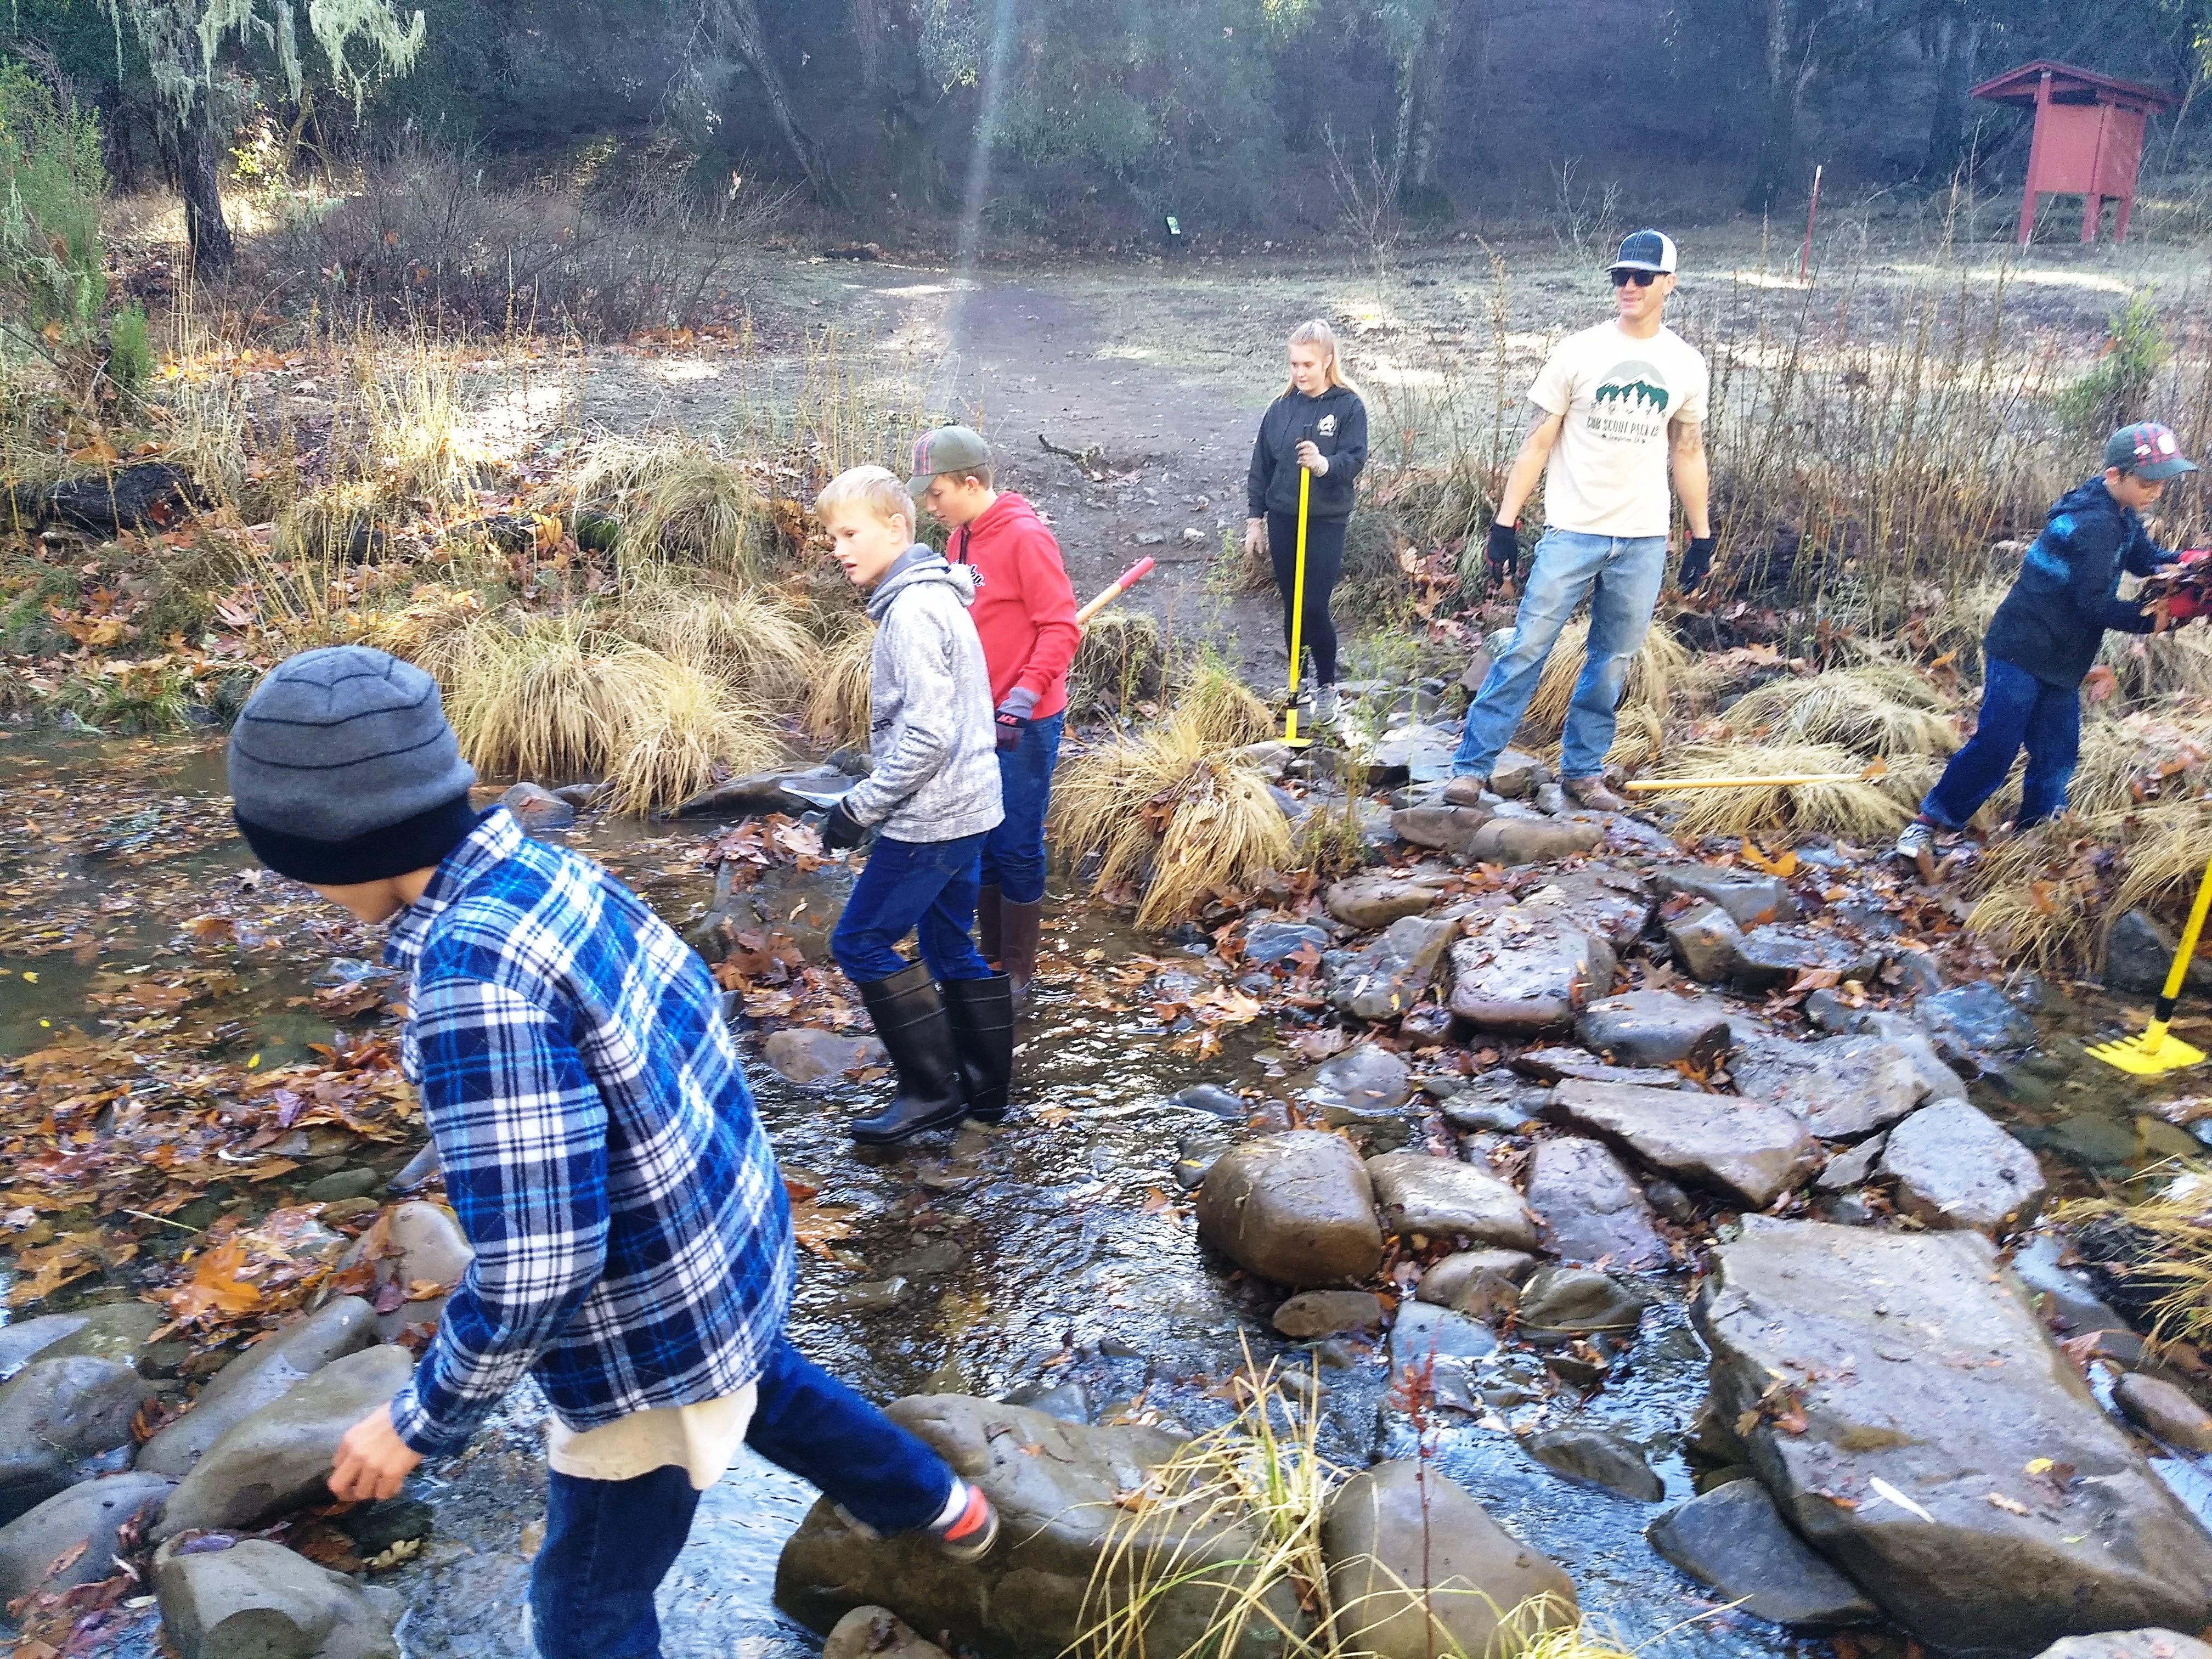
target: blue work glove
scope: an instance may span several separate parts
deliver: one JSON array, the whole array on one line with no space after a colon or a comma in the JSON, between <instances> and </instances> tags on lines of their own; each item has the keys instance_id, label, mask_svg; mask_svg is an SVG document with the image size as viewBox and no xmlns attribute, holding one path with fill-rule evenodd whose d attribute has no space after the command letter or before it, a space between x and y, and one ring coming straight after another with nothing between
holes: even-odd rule
<instances>
[{"instance_id":1,"label":"blue work glove","mask_svg":"<svg viewBox=\"0 0 2212 1659\"><path fill-rule=\"evenodd\" d=\"M857 847L865 840L868 830L848 811L844 801L841 799L830 809L819 827L818 836L825 850L835 852Z\"/></svg>"},{"instance_id":2,"label":"blue work glove","mask_svg":"<svg viewBox=\"0 0 2212 1659\"><path fill-rule=\"evenodd\" d=\"M1513 525L1494 520L1489 531L1485 555L1488 574L1493 585L1510 580L1514 574L1519 556L1517 532Z\"/></svg>"},{"instance_id":3,"label":"blue work glove","mask_svg":"<svg viewBox=\"0 0 2212 1659\"><path fill-rule=\"evenodd\" d=\"M1717 538L1711 534L1691 538L1678 567L1677 583L1679 590L1685 594L1694 592L1705 581L1710 571Z\"/></svg>"}]
</instances>

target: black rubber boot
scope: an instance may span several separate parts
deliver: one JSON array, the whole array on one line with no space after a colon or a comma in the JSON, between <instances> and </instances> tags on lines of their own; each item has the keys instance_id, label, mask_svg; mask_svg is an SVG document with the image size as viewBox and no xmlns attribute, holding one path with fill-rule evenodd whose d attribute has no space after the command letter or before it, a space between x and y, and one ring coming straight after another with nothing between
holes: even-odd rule
<instances>
[{"instance_id":1,"label":"black rubber boot","mask_svg":"<svg viewBox=\"0 0 2212 1659\"><path fill-rule=\"evenodd\" d=\"M1012 1061L1013 1012L1010 980L1001 972L982 980L946 981L939 986L952 1029L969 1116L985 1123L1000 1123L1006 1115Z\"/></svg>"},{"instance_id":2,"label":"black rubber boot","mask_svg":"<svg viewBox=\"0 0 2212 1659\"><path fill-rule=\"evenodd\" d=\"M976 912L976 934L979 952L995 970L1001 966L1002 933L1002 889L994 883L981 885L979 889Z\"/></svg>"},{"instance_id":3,"label":"black rubber boot","mask_svg":"<svg viewBox=\"0 0 2212 1659\"><path fill-rule=\"evenodd\" d=\"M955 1046L953 1027L926 965L916 963L888 977L857 987L879 1038L887 1050L897 1079L896 1097L882 1113L854 1121L849 1127L855 1141L867 1145L893 1145L927 1131L957 1125L966 1111L966 1095Z\"/></svg>"},{"instance_id":4,"label":"black rubber boot","mask_svg":"<svg viewBox=\"0 0 2212 1659\"><path fill-rule=\"evenodd\" d=\"M987 959L1003 968L1010 979L1013 1005L1018 1012L1027 1004L1034 975L1040 935L1042 900L1027 903L1003 902L999 908L998 923L1004 955L994 957L986 951Z\"/></svg>"}]
</instances>

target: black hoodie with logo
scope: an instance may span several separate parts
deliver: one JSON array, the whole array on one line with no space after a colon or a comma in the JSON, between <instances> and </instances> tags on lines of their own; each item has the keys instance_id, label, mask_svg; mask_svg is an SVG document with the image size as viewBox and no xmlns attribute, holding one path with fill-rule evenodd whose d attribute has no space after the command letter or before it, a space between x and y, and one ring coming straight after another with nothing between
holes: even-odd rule
<instances>
[{"instance_id":1,"label":"black hoodie with logo","mask_svg":"<svg viewBox=\"0 0 2212 1659\"><path fill-rule=\"evenodd\" d=\"M1328 463L1328 471L1312 478L1308 505L1310 520L1342 520L1350 515L1368 444L1366 413L1361 398L1348 386L1329 386L1316 398L1289 390L1267 407L1255 441L1248 478L1248 516L1257 518L1269 511L1296 514L1299 487L1296 449L1299 441L1310 438Z\"/></svg>"}]
</instances>

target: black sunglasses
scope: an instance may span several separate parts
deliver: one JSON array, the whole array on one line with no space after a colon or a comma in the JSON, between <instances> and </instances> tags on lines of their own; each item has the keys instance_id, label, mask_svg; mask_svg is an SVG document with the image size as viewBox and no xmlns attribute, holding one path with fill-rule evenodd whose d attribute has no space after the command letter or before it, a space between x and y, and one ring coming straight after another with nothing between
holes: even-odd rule
<instances>
[{"instance_id":1,"label":"black sunglasses","mask_svg":"<svg viewBox=\"0 0 2212 1659\"><path fill-rule=\"evenodd\" d=\"M1638 288L1647 288L1651 285L1658 273L1644 270L1614 269L1611 272L1613 285L1618 289L1633 282Z\"/></svg>"}]
</instances>

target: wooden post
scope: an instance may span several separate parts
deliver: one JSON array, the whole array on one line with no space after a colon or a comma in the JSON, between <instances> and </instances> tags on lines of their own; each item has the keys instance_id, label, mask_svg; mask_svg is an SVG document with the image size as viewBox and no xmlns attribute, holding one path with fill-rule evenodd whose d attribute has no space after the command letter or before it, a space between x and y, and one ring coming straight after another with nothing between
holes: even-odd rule
<instances>
[{"instance_id":1,"label":"wooden post","mask_svg":"<svg viewBox=\"0 0 2212 1659\"><path fill-rule=\"evenodd\" d=\"M2098 105L2099 113L2095 141L2091 157L2088 187L2085 198L2084 216L2080 240L2084 246L2094 243L2100 226L2103 198L2100 192L2106 137L2111 122L2112 106L2109 100L2100 97Z\"/></svg>"},{"instance_id":2,"label":"wooden post","mask_svg":"<svg viewBox=\"0 0 2212 1659\"><path fill-rule=\"evenodd\" d=\"M2021 211L2017 239L2020 246L2027 246L2032 240L2036 213L2039 167L2046 146L2044 112L2051 101L2051 74L2047 69L2041 73L2038 87Z\"/></svg>"},{"instance_id":3,"label":"wooden post","mask_svg":"<svg viewBox=\"0 0 2212 1659\"><path fill-rule=\"evenodd\" d=\"M1823 169L1822 166L1817 164L1811 190L1806 233L1801 256L1800 283L1808 281L1809 258Z\"/></svg>"}]
</instances>

